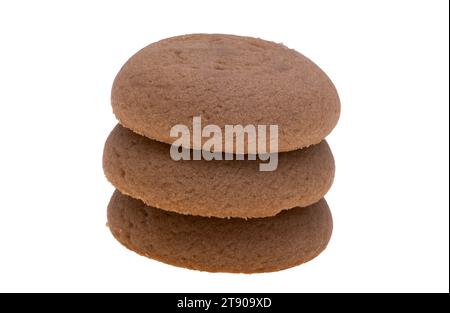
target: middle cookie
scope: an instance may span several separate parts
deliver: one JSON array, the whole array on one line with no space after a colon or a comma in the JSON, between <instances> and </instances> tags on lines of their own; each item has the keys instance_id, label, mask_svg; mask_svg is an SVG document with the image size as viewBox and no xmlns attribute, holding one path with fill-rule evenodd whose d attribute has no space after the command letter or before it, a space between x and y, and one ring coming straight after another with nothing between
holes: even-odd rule
<instances>
[{"instance_id":1,"label":"middle cookie","mask_svg":"<svg viewBox=\"0 0 450 313\"><path fill-rule=\"evenodd\" d=\"M251 218L273 216L285 209L296 207L305 207L317 202L326 194L332 184L334 176L334 160L328 144L324 141L317 145L299 150L278 154L278 168L273 171L259 171L259 161L249 160L185 160L173 161L170 155L170 145L151 140L121 126L117 125L107 139L104 150L103 161L104 172L109 181L124 194L141 200L148 205L176 213L202 216Z\"/></svg>"}]
</instances>

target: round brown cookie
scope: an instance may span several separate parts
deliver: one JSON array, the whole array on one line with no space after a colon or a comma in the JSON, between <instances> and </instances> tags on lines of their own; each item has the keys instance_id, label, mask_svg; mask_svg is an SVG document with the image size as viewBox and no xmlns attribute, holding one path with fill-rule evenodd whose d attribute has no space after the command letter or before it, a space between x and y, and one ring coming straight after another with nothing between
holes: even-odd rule
<instances>
[{"instance_id":1,"label":"round brown cookie","mask_svg":"<svg viewBox=\"0 0 450 313\"><path fill-rule=\"evenodd\" d=\"M143 202L124 195L117 191L113 195L108 207L108 225L114 237L126 247L144 256L177 266L204 271L217 272L251 273L277 271L305 263L320 254L326 247L332 232L332 219L330 211L325 200L305 208L297 208L283 212L273 217L250 219L246 220L238 218L226 219L182 215L146 206Z\"/></svg>"},{"instance_id":2,"label":"round brown cookie","mask_svg":"<svg viewBox=\"0 0 450 313\"><path fill-rule=\"evenodd\" d=\"M144 201L147 205L178 213L205 216L247 218L273 216L283 210L299 206L304 207L319 201L331 187L334 176L334 160L328 145L325 141L319 144L300 150L278 154L278 168L270 172L259 172L259 161L251 160L185 160L173 161L169 153L170 145L158 142L139 135L117 124L106 141L103 158L103 166L106 177L118 189L123 193Z\"/></svg>"},{"instance_id":3,"label":"round brown cookie","mask_svg":"<svg viewBox=\"0 0 450 313\"><path fill-rule=\"evenodd\" d=\"M278 151L289 151L319 143L330 133L337 123L340 112L340 103L335 87L323 71L311 61L299 53L280 44L255 38L214 34L194 34L165 39L145 47L129 59L119 72L114 82L111 95L113 111L122 125L150 138L172 144L176 138L170 137L170 130L174 125L181 124L188 126L192 133L192 117L201 116L203 125L211 124L219 126L224 134L224 125L270 125L275 124L279 126L279 142ZM237 152L222 146L222 150L215 151Z\"/></svg>"}]
</instances>

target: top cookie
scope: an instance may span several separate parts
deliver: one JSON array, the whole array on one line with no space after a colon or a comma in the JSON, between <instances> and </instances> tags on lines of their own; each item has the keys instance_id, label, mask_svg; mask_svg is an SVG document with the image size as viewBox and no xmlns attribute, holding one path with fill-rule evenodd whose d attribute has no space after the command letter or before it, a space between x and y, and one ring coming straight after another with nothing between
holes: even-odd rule
<instances>
[{"instance_id":1,"label":"top cookie","mask_svg":"<svg viewBox=\"0 0 450 313\"><path fill-rule=\"evenodd\" d=\"M335 87L323 71L311 61L299 53L280 44L254 38L229 35L209 34L194 34L165 39L147 46L130 58L122 68L115 79L112 90L112 109L122 125L144 136L166 143L172 143L177 139L170 136L170 129L177 124L186 125L192 133L193 117L200 116L203 126L210 124L217 125L224 131L225 125L278 125L278 151L289 151L319 143L329 134L336 124L340 113L340 103ZM231 150L223 144L222 151L229 152L237 152Z\"/></svg>"}]
</instances>

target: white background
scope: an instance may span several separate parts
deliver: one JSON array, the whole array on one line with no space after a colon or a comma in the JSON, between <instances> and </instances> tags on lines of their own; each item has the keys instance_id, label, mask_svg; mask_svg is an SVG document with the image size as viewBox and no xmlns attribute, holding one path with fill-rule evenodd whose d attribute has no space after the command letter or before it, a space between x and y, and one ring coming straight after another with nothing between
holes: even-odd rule
<instances>
[{"instance_id":1,"label":"white background","mask_svg":"<svg viewBox=\"0 0 450 313\"><path fill-rule=\"evenodd\" d=\"M229 1L19 1L1 1L0 13L0 291L212 291L284 292L347 291L434 291L449 292L449 118L449 82L448 1ZM324 69L337 86L342 101L342 114L338 126L329 138L337 163L336 181L327 198L335 218L335 231L328 249L315 260L305 265L277 273L252 275L210 274L173 267L135 255L116 243L106 227L106 206L114 189L104 178L101 162L104 141L116 122L109 104L111 84L122 64L137 50L154 41L170 36L196 32L225 33L253 36L284 43L308 56Z\"/></svg>"}]
</instances>

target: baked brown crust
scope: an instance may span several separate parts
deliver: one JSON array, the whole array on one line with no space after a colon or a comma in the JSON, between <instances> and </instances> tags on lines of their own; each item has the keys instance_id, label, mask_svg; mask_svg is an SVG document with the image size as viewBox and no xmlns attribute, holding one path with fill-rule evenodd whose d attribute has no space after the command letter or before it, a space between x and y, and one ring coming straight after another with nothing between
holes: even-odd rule
<instances>
[{"instance_id":1,"label":"baked brown crust","mask_svg":"<svg viewBox=\"0 0 450 313\"><path fill-rule=\"evenodd\" d=\"M325 141L305 149L278 154L278 168L271 172L260 172L258 167L259 161L246 160L178 161L172 160L169 153L170 145L158 142L139 135L117 124L106 141L103 158L103 166L106 177L113 185L123 193L143 201L148 205L177 213L204 216L249 218L273 216L283 210L299 206L304 207L319 201L331 187L334 176L334 160L328 145Z\"/></svg>"},{"instance_id":2,"label":"baked brown crust","mask_svg":"<svg viewBox=\"0 0 450 313\"><path fill-rule=\"evenodd\" d=\"M224 134L224 125L270 125L275 124L279 126L278 151L290 151L316 144L322 141L336 125L340 112L340 103L336 89L325 73L309 59L299 53L280 44L255 38L214 34L194 34L165 39L145 47L129 59L120 71L114 81L111 98L113 110L122 125L149 138L167 143L173 143L176 138L170 137L170 130L174 125L181 124L188 126L192 132L192 116L201 116L203 125L211 124L219 126ZM223 145L221 151L234 152L227 150Z\"/></svg>"},{"instance_id":3,"label":"baked brown crust","mask_svg":"<svg viewBox=\"0 0 450 313\"><path fill-rule=\"evenodd\" d=\"M182 215L146 206L143 202L124 195L117 191L113 195L108 207L108 225L114 237L126 247L144 256L176 266L212 272L252 273L278 271L304 263L316 257L326 248L332 233L332 219L330 211L324 198L314 205L304 208L297 208L282 212L274 217L251 219L247 220L238 218L226 219Z\"/></svg>"}]
</instances>

